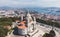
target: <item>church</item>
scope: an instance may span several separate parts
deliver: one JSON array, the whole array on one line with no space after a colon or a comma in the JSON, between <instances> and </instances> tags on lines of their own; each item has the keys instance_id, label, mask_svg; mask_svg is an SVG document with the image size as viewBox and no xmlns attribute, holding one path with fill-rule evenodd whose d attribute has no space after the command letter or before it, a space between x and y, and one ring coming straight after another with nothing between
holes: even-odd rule
<instances>
[{"instance_id":1,"label":"church","mask_svg":"<svg viewBox=\"0 0 60 37\"><path fill-rule=\"evenodd\" d=\"M15 26L17 30L14 30L14 34L16 34L17 33L17 35L23 35L24 36L24 35L27 35L27 36L32 36L39 31L37 30L37 25L36 25L36 18L30 15L29 11L28 13L27 12L25 16L21 16L21 20L17 20L15 21L16 22L16 26ZM16 31L17 31L17 32ZM16 33L15 33L16 32Z\"/></svg>"}]
</instances>

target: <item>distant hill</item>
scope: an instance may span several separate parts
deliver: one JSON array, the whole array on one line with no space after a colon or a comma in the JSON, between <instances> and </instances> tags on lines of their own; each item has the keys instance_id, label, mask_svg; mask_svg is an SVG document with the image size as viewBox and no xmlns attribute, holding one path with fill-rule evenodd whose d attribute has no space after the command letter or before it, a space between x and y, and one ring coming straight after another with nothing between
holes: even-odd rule
<instances>
[{"instance_id":1,"label":"distant hill","mask_svg":"<svg viewBox=\"0 0 60 37\"><path fill-rule=\"evenodd\" d=\"M2 6L4 7L0 7L0 9L8 10L11 9L25 9L29 10L27 9L34 11L39 12L37 13L42 13L49 14L56 15L60 16L60 8L56 7L28 7L22 8L24 7L20 8L22 7L14 7Z\"/></svg>"},{"instance_id":2,"label":"distant hill","mask_svg":"<svg viewBox=\"0 0 60 37\"><path fill-rule=\"evenodd\" d=\"M1 9L6 10L13 9L13 7L3 6L1 7L0 8Z\"/></svg>"}]
</instances>

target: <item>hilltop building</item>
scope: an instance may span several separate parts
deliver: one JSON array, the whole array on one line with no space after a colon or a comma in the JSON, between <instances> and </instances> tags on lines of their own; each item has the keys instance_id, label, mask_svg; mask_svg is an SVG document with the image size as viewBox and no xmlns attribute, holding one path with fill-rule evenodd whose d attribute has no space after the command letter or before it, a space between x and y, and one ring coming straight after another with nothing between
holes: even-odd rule
<instances>
[{"instance_id":1,"label":"hilltop building","mask_svg":"<svg viewBox=\"0 0 60 37\"><path fill-rule=\"evenodd\" d=\"M18 29L16 30L14 30L14 32L17 31L17 35L28 35L32 36L34 33L38 31L36 27L36 21L35 17L32 17L28 12L24 17L24 19L22 15L21 17L21 20L16 20L16 25L14 26ZM14 34L16 34L15 32Z\"/></svg>"}]
</instances>

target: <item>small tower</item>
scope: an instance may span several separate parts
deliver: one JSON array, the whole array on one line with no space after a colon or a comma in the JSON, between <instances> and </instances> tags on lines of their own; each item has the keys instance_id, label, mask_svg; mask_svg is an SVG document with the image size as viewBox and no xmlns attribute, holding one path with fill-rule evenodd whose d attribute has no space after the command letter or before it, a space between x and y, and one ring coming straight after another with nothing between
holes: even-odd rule
<instances>
[{"instance_id":1,"label":"small tower","mask_svg":"<svg viewBox=\"0 0 60 37\"><path fill-rule=\"evenodd\" d=\"M28 13L30 12L28 12L26 17L28 29L28 32L32 31L31 24L32 26L33 21L31 15Z\"/></svg>"},{"instance_id":2,"label":"small tower","mask_svg":"<svg viewBox=\"0 0 60 37\"><path fill-rule=\"evenodd\" d=\"M37 28L36 27L36 18L34 16L34 24L33 29Z\"/></svg>"},{"instance_id":3,"label":"small tower","mask_svg":"<svg viewBox=\"0 0 60 37\"><path fill-rule=\"evenodd\" d=\"M23 21L23 15L21 13L21 21Z\"/></svg>"}]
</instances>

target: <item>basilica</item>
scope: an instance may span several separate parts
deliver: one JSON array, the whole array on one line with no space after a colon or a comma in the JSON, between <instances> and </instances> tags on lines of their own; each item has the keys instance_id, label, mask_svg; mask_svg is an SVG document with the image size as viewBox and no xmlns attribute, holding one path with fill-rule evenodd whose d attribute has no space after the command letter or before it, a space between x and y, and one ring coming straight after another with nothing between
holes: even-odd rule
<instances>
[{"instance_id":1,"label":"basilica","mask_svg":"<svg viewBox=\"0 0 60 37\"><path fill-rule=\"evenodd\" d=\"M36 22L36 18L30 15L29 11L28 14L27 12L25 16L21 16L21 20L17 20L15 21L16 23L15 28L16 26L16 30L14 30L14 34L21 35L33 36L34 34L38 32Z\"/></svg>"}]
</instances>

